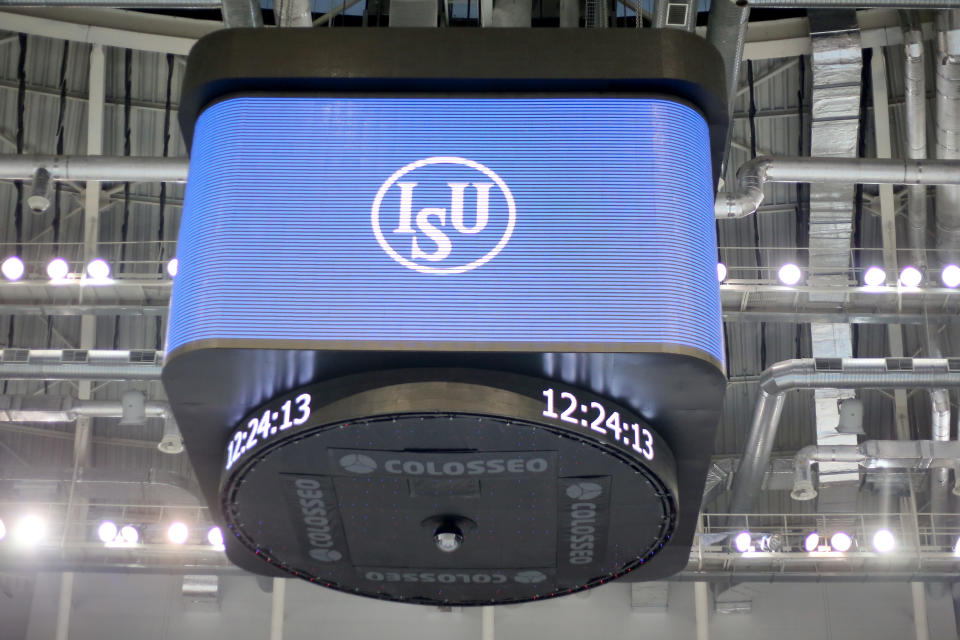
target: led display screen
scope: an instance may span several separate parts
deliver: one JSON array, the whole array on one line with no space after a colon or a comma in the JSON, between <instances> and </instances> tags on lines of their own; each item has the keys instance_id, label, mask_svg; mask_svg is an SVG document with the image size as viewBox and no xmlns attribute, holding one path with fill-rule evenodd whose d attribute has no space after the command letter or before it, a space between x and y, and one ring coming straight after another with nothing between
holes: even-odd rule
<instances>
[{"instance_id":1,"label":"led display screen","mask_svg":"<svg viewBox=\"0 0 960 640\"><path fill-rule=\"evenodd\" d=\"M234 97L209 105L196 120L168 338L168 351L203 341L261 343L290 348L472 349L586 351L675 351L723 361L708 127L698 110L682 102L650 97L435 98L413 97Z\"/></svg>"}]
</instances>

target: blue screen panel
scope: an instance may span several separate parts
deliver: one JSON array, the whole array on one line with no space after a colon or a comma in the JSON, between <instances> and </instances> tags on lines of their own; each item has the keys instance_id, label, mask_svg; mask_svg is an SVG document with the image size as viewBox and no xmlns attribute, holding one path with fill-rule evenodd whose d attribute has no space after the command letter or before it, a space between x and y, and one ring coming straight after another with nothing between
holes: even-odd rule
<instances>
[{"instance_id":1,"label":"blue screen panel","mask_svg":"<svg viewBox=\"0 0 960 640\"><path fill-rule=\"evenodd\" d=\"M436 346L527 348L530 343L615 351L682 347L723 361L708 131L702 115L684 104L654 98L412 98L242 97L219 102L205 110L196 124L178 251L180 270L174 285L168 336L169 351L203 340L297 341L333 346L376 344L408 349Z\"/></svg>"}]
</instances>

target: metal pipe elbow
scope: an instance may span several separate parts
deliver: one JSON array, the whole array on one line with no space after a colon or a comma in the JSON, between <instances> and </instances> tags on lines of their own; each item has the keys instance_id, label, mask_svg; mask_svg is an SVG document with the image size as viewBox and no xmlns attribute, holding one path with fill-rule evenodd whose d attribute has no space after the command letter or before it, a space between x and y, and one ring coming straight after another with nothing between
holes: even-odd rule
<instances>
[{"instance_id":1,"label":"metal pipe elbow","mask_svg":"<svg viewBox=\"0 0 960 640\"><path fill-rule=\"evenodd\" d=\"M767 173L772 163L772 159L765 157L759 157L746 162L738 169L737 176L738 188L736 192L726 192L718 194L715 203L715 216L722 219L741 218L754 214L759 208L764 198L762 187L766 179Z\"/></svg>"},{"instance_id":2,"label":"metal pipe elbow","mask_svg":"<svg viewBox=\"0 0 960 640\"><path fill-rule=\"evenodd\" d=\"M816 460L819 448L815 445L808 445L797 452L794 459L794 477L793 488L790 495L792 499L800 501L805 501L814 499L818 494L814 486L812 476L812 466Z\"/></svg>"}]
</instances>

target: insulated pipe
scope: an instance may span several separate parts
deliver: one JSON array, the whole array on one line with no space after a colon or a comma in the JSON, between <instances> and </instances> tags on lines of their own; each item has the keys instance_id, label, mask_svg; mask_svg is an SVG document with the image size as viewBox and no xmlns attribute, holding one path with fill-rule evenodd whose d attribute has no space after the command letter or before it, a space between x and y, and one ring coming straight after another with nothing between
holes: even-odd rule
<instances>
[{"instance_id":1,"label":"insulated pipe","mask_svg":"<svg viewBox=\"0 0 960 640\"><path fill-rule=\"evenodd\" d=\"M278 23L280 27L312 27L312 17L311 4L310 0L275 0L274 6L278 16Z\"/></svg>"},{"instance_id":2,"label":"insulated pipe","mask_svg":"<svg viewBox=\"0 0 960 640\"><path fill-rule=\"evenodd\" d=\"M259 0L222 0L222 5L221 9L224 26L228 28L258 28L263 27L263 23Z\"/></svg>"},{"instance_id":3,"label":"insulated pipe","mask_svg":"<svg viewBox=\"0 0 960 640\"><path fill-rule=\"evenodd\" d=\"M102 401L84 400L77 402L70 407L67 412L75 417L83 416L93 418L119 418L123 416L123 407L120 401ZM151 401L144 404L146 418L167 418L172 415L168 403ZM12 422L17 420L12 418L7 420Z\"/></svg>"},{"instance_id":4,"label":"insulated pipe","mask_svg":"<svg viewBox=\"0 0 960 640\"><path fill-rule=\"evenodd\" d=\"M707 41L715 46L720 53L724 62L728 115L732 115L738 93L739 79L749 15L749 7L739 5L730 0L714 0L710 5L707 32ZM727 139L725 144L724 166L726 163L733 129L730 125L727 132Z\"/></svg>"},{"instance_id":5,"label":"insulated pipe","mask_svg":"<svg viewBox=\"0 0 960 640\"><path fill-rule=\"evenodd\" d=\"M937 15L937 49L936 80L936 158L941 159L960 159L960 11L949 11ZM960 187L943 185L936 189L937 246L945 263L958 261L960 257Z\"/></svg>"},{"instance_id":6,"label":"insulated pipe","mask_svg":"<svg viewBox=\"0 0 960 640\"><path fill-rule=\"evenodd\" d=\"M824 462L851 462L860 463L866 458L857 446L834 446L810 445L798 451L795 457L794 484L790 497L799 501L811 500L817 496L817 492L814 487L812 470L813 464Z\"/></svg>"},{"instance_id":7,"label":"insulated pipe","mask_svg":"<svg viewBox=\"0 0 960 640\"><path fill-rule=\"evenodd\" d=\"M960 441L945 441L867 440L858 445L836 446L807 446L798 451L794 459L794 479L791 497L796 500L809 500L818 496L812 480L812 466L824 462L854 462L865 468L886 469L948 469L954 467L960 460Z\"/></svg>"},{"instance_id":8,"label":"insulated pipe","mask_svg":"<svg viewBox=\"0 0 960 640\"><path fill-rule=\"evenodd\" d=\"M902 18L904 25L904 61L906 128L906 144L909 159L925 159L927 155L926 134L926 77L924 69L924 53L923 36L919 21L914 12L902 11ZM913 185L908 188L908 235L912 258L910 263L925 274L927 267L926 251L927 213L927 190L925 185Z\"/></svg>"},{"instance_id":9,"label":"insulated pipe","mask_svg":"<svg viewBox=\"0 0 960 640\"><path fill-rule=\"evenodd\" d=\"M126 9L216 9L221 7L221 0L0 0L0 7L96 7Z\"/></svg>"},{"instance_id":10,"label":"insulated pipe","mask_svg":"<svg viewBox=\"0 0 960 640\"><path fill-rule=\"evenodd\" d=\"M760 393L754 412L746 448L735 476L728 512L733 513L744 513L750 510L759 492L775 440L786 392L796 389L832 388L837 389L886 388L936 388L960 386L960 359L858 358L820 358L788 360L773 364L760 375Z\"/></svg>"},{"instance_id":11,"label":"insulated pipe","mask_svg":"<svg viewBox=\"0 0 960 640\"><path fill-rule=\"evenodd\" d=\"M26 379L43 380L159 380L164 353L160 351L98 350L33 350L0 348L0 380Z\"/></svg>"},{"instance_id":12,"label":"insulated pipe","mask_svg":"<svg viewBox=\"0 0 960 640\"><path fill-rule=\"evenodd\" d=\"M767 182L798 182L816 184L839 183L875 184L936 185L960 185L960 160L911 160L895 159L767 156L755 158L743 164L737 173L738 191L718 194L715 206L716 218L739 218L755 213L763 201L762 185Z\"/></svg>"},{"instance_id":13,"label":"insulated pipe","mask_svg":"<svg viewBox=\"0 0 960 640\"><path fill-rule=\"evenodd\" d=\"M61 181L146 182L187 182L188 160L184 158L100 156L0 155L0 180L31 180L39 167L48 171L52 180Z\"/></svg>"},{"instance_id":14,"label":"insulated pipe","mask_svg":"<svg viewBox=\"0 0 960 640\"><path fill-rule=\"evenodd\" d=\"M956 7L960 6L959 0L738 0L738 4L747 4L752 7L773 8L805 8L812 9L835 8L862 9L870 8L911 9L940 9Z\"/></svg>"}]
</instances>

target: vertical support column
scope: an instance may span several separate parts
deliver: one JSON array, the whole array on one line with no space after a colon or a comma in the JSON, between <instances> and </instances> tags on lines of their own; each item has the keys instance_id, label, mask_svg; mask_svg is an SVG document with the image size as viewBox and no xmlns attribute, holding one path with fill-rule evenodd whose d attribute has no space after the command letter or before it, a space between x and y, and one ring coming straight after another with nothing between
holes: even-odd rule
<instances>
[{"instance_id":1,"label":"vertical support column","mask_svg":"<svg viewBox=\"0 0 960 640\"><path fill-rule=\"evenodd\" d=\"M55 640L68 640L69 621L71 608L74 577L74 572L66 572L61 575L60 592L58 606L55 636Z\"/></svg>"},{"instance_id":2,"label":"vertical support column","mask_svg":"<svg viewBox=\"0 0 960 640\"><path fill-rule=\"evenodd\" d=\"M95 43L91 49L89 63L89 90L87 122L87 152L88 156L103 155L103 132L106 72L104 47ZM83 251L84 265L98 256L98 248L100 224L100 182L96 181L86 182L84 206L84 246ZM74 482L76 478L76 469L85 467L89 462L91 431L91 419L87 417L79 417L76 424L74 448ZM95 349L96 337L96 316L84 315L81 319L80 349ZM92 386L89 380L78 382L78 397L81 401L90 399Z\"/></svg>"},{"instance_id":3,"label":"vertical support column","mask_svg":"<svg viewBox=\"0 0 960 640\"><path fill-rule=\"evenodd\" d=\"M697 640L709 640L709 632L708 625L709 619L707 582L694 582L695 609L696 625L696 636Z\"/></svg>"},{"instance_id":4,"label":"vertical support column","mask_svg":"<svg viewBox=\"0 0 960 640\"><path fill-rule=\"evenodd\" d=\"M91 48L89 62L89 90L87 124L87 155L102 155L106 71L104 46L95 43ZM74 491L79 471L89 464L92 435L91 418L83 416L77 419L74 437L74 461L72 481L65 516L62 540L65 543L74 522L78 522L82 532L86 516L86 503L74 502ZM84 265L97 256L99 236L100 192L100 182L91 181L86 183L84 202ZM72 600L74 573L68 572L61 575L57 620L56 640L67 640ZM90 349L95 347L96 337L96 316L84 315L81 319L80 349ZM85 380L78 383L78 397L81 401L90 399L92 390L91 381Z\"/></svg>"},{"instance_id":5,"label":"vertical support column","mask_svg":"<svg viewBox=\"0 0 960 640\"><path fill-rule=\"evenodd\" d=\"M484 606L482 609L482 617L481 640L495 640L495 608L492 606Z\"/></svg>"},{"instance_id":6,"label":"vertical support column","mask_svg":"<svg viewBox=\"0 0 960 640\"><path fill-rule=\"evenodd\" d=\"M929 634L926 603L925 599L924 584L919 582L911 582L911 588L913 605L916 640L929 640Z\"/></svg>"},{"instance_id":7,"label":"vertical support column","mask_svg":"<svg viewBox=\"0 0 960 640\"><path fill-rule=\"evenodd\" d=\"M272 602L270 630L270 640L282 640L283 636L284 610L285 604L285 591L286 579L278 578L273 578Z\"/></svg>"}]
</instances>

